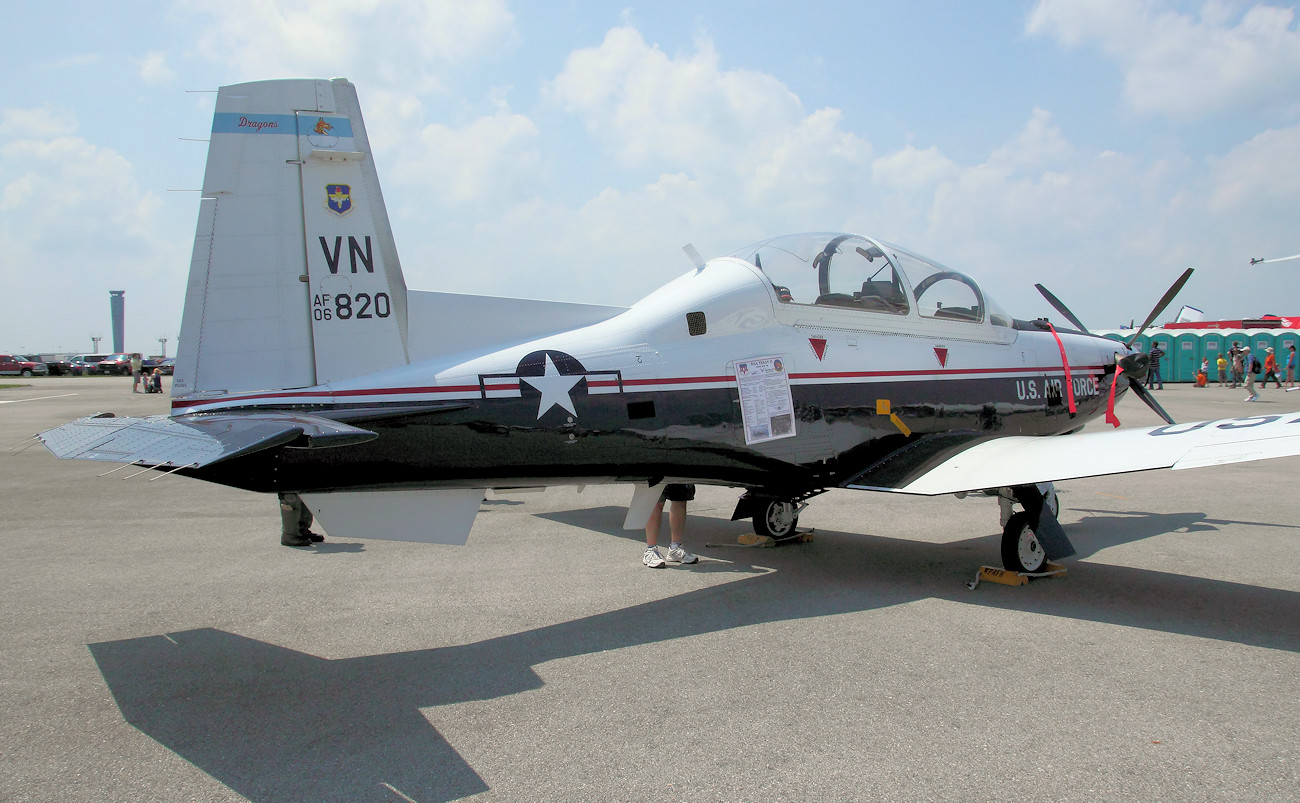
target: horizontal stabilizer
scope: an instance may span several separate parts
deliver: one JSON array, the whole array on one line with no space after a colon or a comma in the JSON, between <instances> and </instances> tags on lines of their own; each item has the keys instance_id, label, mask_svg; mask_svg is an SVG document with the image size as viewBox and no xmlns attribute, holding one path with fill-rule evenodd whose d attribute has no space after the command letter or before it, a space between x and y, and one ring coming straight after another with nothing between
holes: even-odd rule
<instances>
[{"instance_id":1,"label":"horizontal stabilizer","mask_svg":"<svg viewBox=\"0 0 1300 803\"><path fill-rule=\"evenodd\" d=\"M922 474L891 487L852 484L847 487L931 495L1024 485L1111 474L1166 468L1183 469L1288 456L1300 455L1300 412L1281 415L1264 415L1154 427L1092 432L1052 437L1006 437L978 442Z\"/></svg>"},{"instance_id":2,"label":"horizontal stabilizer","mask_svg":"<svg viewBox=\"0 0 1300 803\"><path fill-rule=\"evenodd\" d=\"M487 351L598 323L625 312L627 308L575 303L426 291L408 291L408 303L410 312L409 348L412 361L429 360L456 354ZM491 327L484 327L483 321L492 321Z\"/></svg>"},{"instance_id":3,"label":"horizontal stabilizer","mask_svg":"<svg viewBox=\"0 0 1300 803\"><path fill-rule=\"evenodd\" d=\"M330 536L337 538L364 538L458 545L465 544L485 494L485 489L450 489L442 490L358 491L352 492L304 493L299 495Z\"/></svg>"},{"instance_id":4,"label":"horizontal stabilizer","mask_svg":"<svg viewBox=\"0 0 1300 803\"><path fill-rule=\"evenodd\" d=\"M375 439L376 433L316 416L291 413L247 413L173 417L157 416L143 418L86 417L38 435L55 457L169 467L201 467L244 454L288 444L312 448L349 445Z\"/></svg>"}]
</instances>

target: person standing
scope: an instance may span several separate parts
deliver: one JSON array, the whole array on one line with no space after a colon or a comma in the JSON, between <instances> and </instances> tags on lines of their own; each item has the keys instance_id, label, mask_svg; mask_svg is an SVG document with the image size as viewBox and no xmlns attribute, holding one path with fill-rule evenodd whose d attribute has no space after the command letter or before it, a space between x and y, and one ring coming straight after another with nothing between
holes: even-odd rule
<instances>
[{"instance_id":1,"label":"person standing","mask_svg":"<svg viewBox=\"0 0 1300 803\"><path fill-rule=\"evenodd\" d=\"M1296 347L1293 343L1289 345L1289 352L1287 357L1286 368L1287 388L1295 387L1296 372L1297 366L1297 351Z\"/></svg>"},{"instance_id":2,"label":"person standing","mask_svg":"<svg viewBox=\"0 0 1300 803\"><path fill-rule=\"evenodd\" d=\"M1218 382L1220 387L1227 387L1227 371L1228 363L1223 352L1219 352L1216 363L1218 374Z\"/></svg>"},{"instance_id":3,"label":"person standing","mask_svg":"<svg viewBox=\"0 0 1300 803\"><path fill-rule=\"evenodd\" d=\"M1243 353L1239 343L1235 343L1230 351L1232 374L1232 381L1229 388L1237 388L1242 381L1244 381L1243 362Z\"/></svg>"},{"instance_id":4,"label":"person standing","mask_svg":"<svg viewBox=\"0 0 1300 803\"><path fill-rule=\"evenodd\" d=\"M1264 363L1264 368L1265 374L1260 386L1265 386L1271 377L1278 389L1282 387L1278 372L1278 365L1272 347L1266 347L1266 357Z\"/></svg>"},{"instance_id":5,"label":"person standing","mask_svg":"<svg viewBox=\"0 0 1300 803\"><path fill-rule=\"evenodd\" d=\"M647 547L643 557L643 564L649 568L663 568L666 562L664 557L657 547L662 522L661 521L665 500L670 501L669 518L671 540L666 561L685 565L698 562L698 557L685 551L682 545L686 521L686 503L695 498L695 486L691 484L667 484L646 525L646 539Z\"/></svg>"},{"instance_id":6,"label":"person standing","mask_svg":"<svg viewBox=\"0 0 1300 803\"><path fill-rule=\"evenodd\" d=\"M323 541L324 537L309 530L314 520L310 511L297 493L280 492L279 498L282 522L281 545L296 547L308 546Z\"/></svg>"},{"instance_id":7,"label":"person standing","mask_svg":"<svg viewBox=\"0 0 1300 803\"><path fill-rule=\"evenodd\" d=\"M1258 394L1255 388L1255 372L1257 365L1257 360L1251 355L1249 346L1243 346L1241 356L1245 380L1245 386L1249 394L1244 401L1253 402L1258 400Z\"/></svg>"},{"instance_id":8,"label":"person standing","mask_svg":"<svg viewBox=\"0 0 1300 803\"><path fill-rule=\"evenodd\" d=\"M142 357L140 353L132 353L130 359L130 367L133 377L133 393L140 392L142 364Z\"/></svg>"},{"instance_id":9,"label":"person standing","mask_svg":"<svg viewBox=\"0 0 1300 803\"><path fill-rule=\"evenodd\" d=\"M1159 389L1163 390L1163 383L1160 370L1160 361L1166 353L1159 345L1153 343L1149 353L1149 369L1147 378L1146 387L1153 389Z\"/></svg>"}]
</instances>

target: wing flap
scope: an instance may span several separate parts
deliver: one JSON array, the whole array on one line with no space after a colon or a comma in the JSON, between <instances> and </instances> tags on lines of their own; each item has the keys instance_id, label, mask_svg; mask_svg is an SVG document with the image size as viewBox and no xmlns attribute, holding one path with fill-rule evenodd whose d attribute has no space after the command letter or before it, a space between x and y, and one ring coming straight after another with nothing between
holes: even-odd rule
<instances>
[{"instance_id":1,"label":"wing flap","mask_svg":"<svg viewBox=\"0 0 1300 803\"><path fill-rule=\"evenodd\" d=\"M301 493L301 498L331 536L463 545L466 541L486 492L482 489L449 489L441 490L362 491L319 493Z\"/></svg>"},{"instance_id":2,"label":"wing flap","mask_svg":"<svg viewBox=\"0 0 1300 803\"><path fill-rule=\"evenodd\" d=\"M1085 433L1052 437L1011 436L978 442L913 478L892 487L851 483L846 487L927 495L945 494L1165 468L1182 469L1300 455L1300 425L1300 413L1265 415L1155 427Z\"/></svg>"}]
</instances>

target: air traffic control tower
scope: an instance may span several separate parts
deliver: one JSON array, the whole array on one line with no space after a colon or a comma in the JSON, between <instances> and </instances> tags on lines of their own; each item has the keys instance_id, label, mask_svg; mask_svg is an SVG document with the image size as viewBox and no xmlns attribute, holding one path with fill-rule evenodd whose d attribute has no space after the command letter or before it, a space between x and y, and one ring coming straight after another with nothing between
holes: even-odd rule
<instances>
[{"instance_id":1,"label":"air traffic control tower","mask_svg":"<svg viewBox=\"0 0 1300 803\"><path fill-rule=\"evenodd\" d=\"M124 349L124 290L110 290L110 305L113 339L113 353L122 353Z\"/></svg>"}]
</instances>

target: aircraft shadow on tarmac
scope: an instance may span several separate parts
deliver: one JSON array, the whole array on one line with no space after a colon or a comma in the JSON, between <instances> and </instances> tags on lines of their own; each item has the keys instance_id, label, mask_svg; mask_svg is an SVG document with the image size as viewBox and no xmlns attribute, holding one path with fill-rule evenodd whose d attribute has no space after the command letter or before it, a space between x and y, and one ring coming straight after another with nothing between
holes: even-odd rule
<instances>
[{"instance_id":1,"label":"aircraft shadow on tarmac","mask_svg":"<svg viewBox=\"0 0 1300 803\"><path fill-rule=\"evenodd\" d=\"M392 800L392 789L417 800L450 800L488 790L485 782L419 710L464 701L492 699L542 687L534 666L553 660L766 623L863 611L929 598L1196 636L1295 652L1300 651L1300 593L1097 563L1078 567L1069 578L1013 589L996 586L967 592L963 583L978 561L997 550L997 535L936 544L820 530L815 543L794 548L698 550L753 576L640 605L469 644L332 661L214 629L90 644L90 650L126 721L241 795L256 801L292 799ZM1125 542L1173 529L1214 527L1215 521L1197 513L1157 516L1122 513L1072 531L1081 550L1090 553L1114 540L1103 534L1121 528ZM609 533L621 533L623 509L609 507L547 514L546 518ZM693 537L735 533L735 524L701 517L692 521ZM661 624L650 630L643 626L648 618Z\"/></svg>"}]
</instances>

